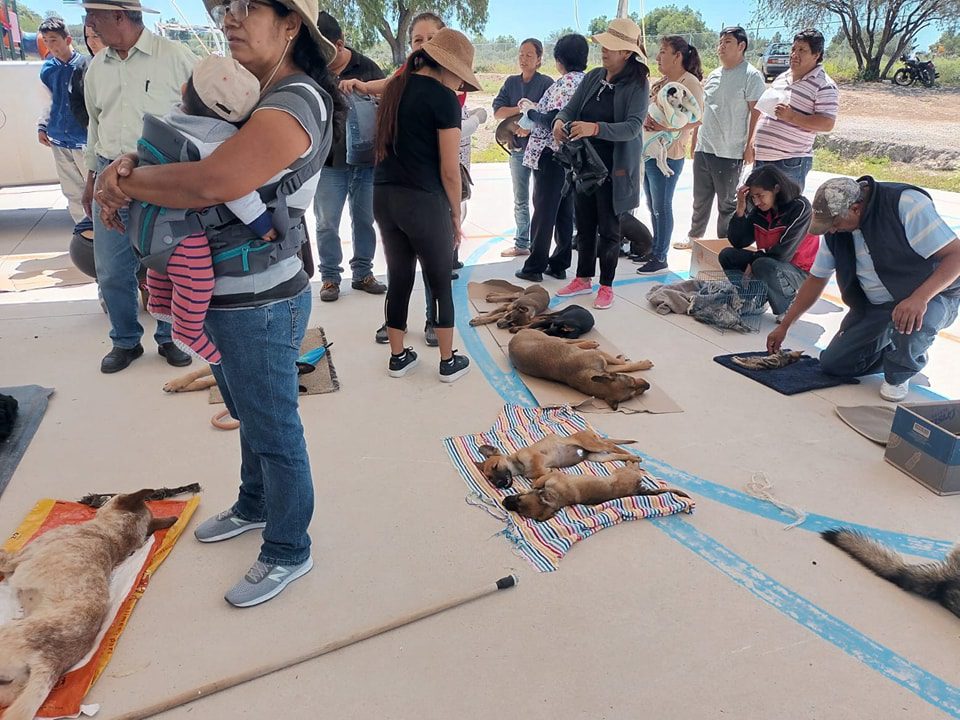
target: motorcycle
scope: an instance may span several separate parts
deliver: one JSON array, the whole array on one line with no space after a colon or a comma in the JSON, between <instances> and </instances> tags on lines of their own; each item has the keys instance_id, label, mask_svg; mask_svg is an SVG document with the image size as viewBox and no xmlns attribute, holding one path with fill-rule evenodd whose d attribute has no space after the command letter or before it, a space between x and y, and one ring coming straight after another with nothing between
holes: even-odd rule
<instances>
[{"instance_id":1,"label":"motorcycle","mask_svg":"<svg viewBox=\"0 0 960 720\"><path fill-rule=\"evenodd\" d=\"M917 82L928 88L933 86L936 79L939 76L932 61L921 61L914 57L909 57L905 54L900 57L901 62L905 63L905 66L897 70L893 77L893 84L900 86L910 86Z\"/></svg>"}]
</instances>

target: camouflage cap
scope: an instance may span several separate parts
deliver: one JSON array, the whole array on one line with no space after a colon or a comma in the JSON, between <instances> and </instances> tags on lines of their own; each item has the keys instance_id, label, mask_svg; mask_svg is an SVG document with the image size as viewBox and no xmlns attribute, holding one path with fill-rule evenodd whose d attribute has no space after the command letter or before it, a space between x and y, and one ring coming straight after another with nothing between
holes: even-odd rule
<instances>
[{"instance_id":1,"label":"camouflage cap","mask_svg":"<svg viewBox=\"0 0 960 720\"><path fill-rule=\"evenodd\" d=\"M862 188L859 182L851 178L844 177L831 179L822 184L818 189L812 204L813 210L813 217L808 233L816 235L822 235L832 227L836 219L844 215L850 210L851 206L860 200L862 193Z\"/></svg>"}]
</instances>

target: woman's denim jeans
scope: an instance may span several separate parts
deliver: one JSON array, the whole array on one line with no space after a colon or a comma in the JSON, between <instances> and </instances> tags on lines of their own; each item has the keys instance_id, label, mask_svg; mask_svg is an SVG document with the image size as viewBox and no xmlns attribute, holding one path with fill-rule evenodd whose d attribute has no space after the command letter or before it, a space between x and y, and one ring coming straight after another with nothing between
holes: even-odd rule
<instances>
[{"instance_id":1,"label":"woman's denim jeans","mask_svg":"<svg viewBox=\"0 0 960 720\"><path fill-rule=\"evenodd\" d=\"M311 311L311 292L309 288L293 298L253 308L226 309L210 308L204 327L222 354L222 363L212 369L228 410L240 422L241 482L238 500L232 510L242 518L266 523L259 560L269 564L293 565L304 562L310 555L308 528L314 508L313 486L308 455L298 408L299 397L297 360Z\"/></svg>"},{"instance_id":2,"label":"woman's denim jeans","mask_svg":"<svg viewBox=\"0 0 960 720\"><path fill-rule=\"evenodd\" d=\"M670 178L663 174L653 159L646 159L644 169L644 190L653 225L653 246L651 252L655 259L665 263L670 244L674 227L674 219L672 207L673 196L684 164L684 159L667 159L668 166L674 173Z\"/></svg>"}]
</instances>

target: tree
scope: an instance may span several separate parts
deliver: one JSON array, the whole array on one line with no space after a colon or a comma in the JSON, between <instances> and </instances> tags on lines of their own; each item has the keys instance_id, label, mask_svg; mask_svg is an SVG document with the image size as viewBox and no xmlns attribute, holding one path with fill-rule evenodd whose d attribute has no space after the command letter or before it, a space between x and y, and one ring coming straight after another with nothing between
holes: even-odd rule
<instances>
[{"instance_id":1,"label":"tree","mask_svg":"<svg viewBox=\"0 0 960 720\"><path fill-rule=\"evenodd\" d=\"M687 37L695 45L704 46L715 44L716 36L703 19L701 13L687 6L681 8L675 5L668 5L651 10L642 20L637 13L632 13L628 16L644 29L648 45L659 38L668 35L681 35ZM588 31L590 35L604 32L609 22L608 16L599 16L590 21Z\"/></svg>"},{"instance_id":2,"label":"tree","mask_svg":"<svg viewBox=\"0 0 960 720\"><path fill-rule=\"evenodd\" d=\"M494 44L503 45L507 45L511 47L517 47L519 43L515 37L511 35L499 35L491 41Z\"/></svg>"},{"instance_id":3,"label":"tree","mask_svg":"<svg viewBox=\"0 0 960 720\"><path fill-rule=\"evenodd\" d=\"M44 19L39 14L22 4L17 3L17 16L19 27L21 32L36 32Z\"/></svg>"},{"instance_id":4,"label":"tree","mask_svg":"<svg viewBox=\"0 0 960 720\"><path fill-rule=\"evenodd\" d=\"M550 45L556 44L557 41L563 36L571 34L577 34L576 30L570 27L566 27L552 31L545 40L545 44Z\"/></svg>"},{"instance_id":5,"label":"tree","mask_svg":"<svg viewBox=\"0 0 960 720\"><path fill-rule=\"evenodd\" d=\"M941 54L951 56L960 56L960 33L956 30L949 30L943 32L938 40L930 46L929 51L932 54Z\"/></svg>"},{"instance_id":6,"label":"tree","mask_svg":"<svg viewBox=\"0 0 960 720\"><path fill-rule=\"evenodd\" d=\"M840 22L841 30L856 59L860 77L865 80L876 81L884 79L898 57L915 44L916 37L921 31L934 26L944 27L955 21L960 13L960 0L759 0L761 11L783 18L795 27L811 27L830 19Z\"/></svg>"},{"instance_id":7,"label":"tree","mask_svg":"<svg viewBox=\"0 0 960 720\"><path fill-rule=\"evenodd\" d=\"M426 0L349 0L335 4L327 0L323 0L320 6L339 19L346 32L348 26L358 33L360 38L372 42L377 34L389 45L394 65L401 65L407 53L410 23L417 14L424 11L436 12L447 21L455 18L460 28L467 33L483 31L488 15L488 0L437 0L433 2Z\"/></svg>"}]
</instances>

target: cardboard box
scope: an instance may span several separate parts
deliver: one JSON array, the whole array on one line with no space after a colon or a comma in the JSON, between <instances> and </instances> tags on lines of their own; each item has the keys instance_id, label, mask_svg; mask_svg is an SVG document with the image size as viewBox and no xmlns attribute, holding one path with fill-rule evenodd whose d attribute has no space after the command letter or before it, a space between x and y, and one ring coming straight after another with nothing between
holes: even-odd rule
<instances>
[{"instance_id":1,"label":"cardboard box","mask_svg":"<svg viewBox=\"0 0 960 720\"><path fill-rule=\"evenodd\" d=\"M718 258L720 251L726 248L732 247L726 239L702 239L693 241L690 274L690 278L696 278L699 273L705 271L711 272L716 271L722 271Z\"/></svg>"},{"instance_id":2,"label":"cardboard box","mask_svg":"<svg viewBox=\"0 0 960 720\"><path fill-rule=\"evenodd\" d=\"M926 403L904 403L897 407L885 455L885 460L939 495L948 495L960 493L960 400Z\"/></svg>"}]
</instances>

